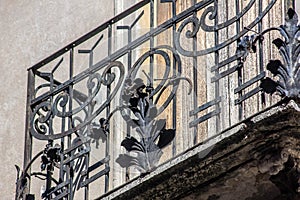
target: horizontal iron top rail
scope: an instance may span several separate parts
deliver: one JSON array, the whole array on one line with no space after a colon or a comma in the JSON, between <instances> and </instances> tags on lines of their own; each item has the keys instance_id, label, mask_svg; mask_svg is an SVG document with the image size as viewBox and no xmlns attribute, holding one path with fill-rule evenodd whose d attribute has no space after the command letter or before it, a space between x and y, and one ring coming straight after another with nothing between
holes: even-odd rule
<instances>
[{"instance_id":1,"label":"horizontal iron top rail","mask_svg":"<svg viewBox=\"0 0 300 200\"><path fill-rule=\"evenodd\" d=\"M152 0L144 0L140 2L129 8L123 12L117 15L104 23L81 37L68 45L62 48L53 54L46 58L29 68L26 70L37 70L48 63L67 52L68 51L72 48L79 45L107 28L111 25L119 21L127 16L132 13L149 3Z\"/></svg>"},{"instance_id":2,"label":"horizontal iron top rail","mask_svg":"<svg viewBox=\"0 0 300 200\"><path fill-rule=\"evenodd\" d=\"M117 59L121 56L127 53L129 49L135 48L140 45L147 41L149 38L157 35L164 31L165 29L170 28L173 24L183 20L189 16L193 14L193 12L197 11L203 8L213 2L215 0L204 0L200 2L189 8L177 15L161 24L135 40L129 44L123 47L100 61L96 63L91 67L87 69L65 82L60 85L53 90L47 92L36 98L31 101L31 105L35 105L35 104L39 103L47 98L51 95L57 94L67 88L69 84L74 84L86 78L89 74L94 73L98 70L106 65L110 62ZM61 55L63 55L57 53L52 55L52 56L48 57L50 63L50 58L54 59ZM39 68L37 66L36 68L31 69L36 70ZM99 27L105 27L103 25ZM246 33L245 31L242 35ZM163 47L163 45L158 47ZM112 20L107 21L111 22ZM129 10L125 11L126 12ZM232 42L235 40L231 41Z\"/></svg>"}]
</instances>

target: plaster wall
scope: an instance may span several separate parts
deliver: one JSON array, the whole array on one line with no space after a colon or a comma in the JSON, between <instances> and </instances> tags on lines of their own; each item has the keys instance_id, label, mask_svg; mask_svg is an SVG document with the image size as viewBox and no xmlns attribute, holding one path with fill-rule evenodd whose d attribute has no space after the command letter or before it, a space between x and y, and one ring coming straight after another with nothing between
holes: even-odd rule
<instances>
[{"instance_id":1,"label":"plaster wall","mask_svg":"<svg viewBox=\"0 0 300 200\"><path fill-rule=\"evenodd\" d=\"M1 161L0 170L0 195L1 199L14 199L16 172L14 165L16 164L21 167L23 163L24 134L27 74L27 69L42 59L53 53L99 25L114 15L114 1L98 0L99 1L89 0L55 1L51 0L29 1L1 0L0 5L0 72L1 87L0 90L0 145L1 153L0 157Z\"/></svg>"}]
</instances>

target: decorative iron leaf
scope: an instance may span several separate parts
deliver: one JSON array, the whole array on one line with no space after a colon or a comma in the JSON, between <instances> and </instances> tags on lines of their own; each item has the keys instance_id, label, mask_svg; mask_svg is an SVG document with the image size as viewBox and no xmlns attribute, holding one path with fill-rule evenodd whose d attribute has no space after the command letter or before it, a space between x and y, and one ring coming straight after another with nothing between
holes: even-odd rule
<instances>
[{"instance_id":1,"label":"decorative iron leaf","mask_svg":"<svg viewBox=\"0 0 300 200\"><path fill-rule=\"evenodd\" d=\"M126 120L127 125L129 125L133 128L135 128L139 126L139 120L128 118L130 119Z\"/></svg>"},{"instance_id":2,"label":"decorative iron leaf","mask_svg":"<svg viewBox=\"0 0 300 200\"><path fill-rule=\"evenodd\" d=\"M133 158L131 162L132 165L136 165L135 166L141 173L145 173L150 171L156 167L163 153L160 149L156 146L155 150L147 152L147 154L143 152L137 152L137 154L136 158Z\"/></svg>"},{"instance_id":3,"label":"decorative iron leaf","mask_svg":"<svg viewBox=\"0 0 300 200\"><path fill-rule=\"evenodd\" d=\"M165 129L161 131L160 134L159 140L157 146L161 149L168 145L174 138L175 136L175 130L173 129Z\"/></svg>"},{"instance_id":4,"label":"decorative iron leaf","mask_svg":"<svg viewBox=\"0 0 300 200\"><path fill-rule=\"evenodd\" d=\"M282 39L278 38L274 40L273 41L272 43L279 49L285 45L284 41Z\"/></svg>"},{"instance_id":5,"label":"decorative iron leaf","mask_svg":"<svg viewBox=\"0 0 300 200\"><path fill-rule=\"evenodd\" d=\"M116 161L122 168L126 168L134 165L134 161L137 159L129 155L125 154L120 154L118 158L117 157Z\"/></svg>"},{"instance_id":6,"label":"decorative iron leaf","mask_svg":"<svg viewBox=\"0 0 300 200\"><path fill-rule=\"evenodd\" d=\"M133 81L132 88L132 89L136 89L136 90L140 88L145 88L146 86L141 78L137 78Z\"/></svg>"},{"instance_id":7,"label":"decorative iron leaf","mask_svg":"<svg viewBox=\"0 0 300 200\"><path fill-rule=\"evenodd\" d=\"M161 150L161 149L158 148L154 151L148 152L148 156L149 166L146 166L145 170L146 172L151 170L157 166L160 159L163 153Z\"/></svg>"},{"instance_id":8,"label":"decorative iron leaf","mask_svg":"<svg viewBox=\"0 0 300 200\"><path fill-rule=\"evenodd\" d=\"M100 126L100 128L96 127L95 127L91 129L91 133L90 137L96 140L97 140L101 139L103 143L104 142L106 141L106 137L107 137L104 131Z\"/></svg>"},{"instance_id":9,"label":"decorative iron leaf","mask_svg":"<svg viewBox=\"0 0 300 200\"><path fill-rule=\"evenodd\" d=\"M156 106L152 105L151 107L150 105L149 111L147 113L147 117L149 121L149 122L157 116L157 110Z\"/></svg>"},{"instance_id":10,"label":"decorative iron leaf","mask_svg":"<svg viewBox=\"0 0 300 200\"><path fill-rule=\"evenodd\" d=\"M130 92L125 89L121 96L121 97L126 104L128 103L132 95L129 93Z\"/></svg>"},{"instance_id":11,"label":"decorative iron leaf","mask_svg":"<svg viewBox=\"0 0 300 200\"><path fill-rule=\"evenodd\" d=\"M136 163L135 164L138 170L142 173L146 172L149 168L148 164L151 162L149 162L149 158L148 156L148 160L146 154L143 152L138 152L135 159Z\"/></svg>"},{"instance_id":12,"label":"decorative iron leaf","mask_svg":"<svg viewBox=\"0 0 300 200\"><path fill-rule=\"evenodd\" d=\"M265 92L269 94L273 94L275 91L276 93L276 91L278 84L270 78L268 77L266 78L261 80L261 82L260 86L263 90Z\"/></svg>"},{"instance_id":13,"label":"decorative iron leaf","mask_svg":"<svg viewBox=\"0 0 300 200\"><path fill-rule=\"evenodd\" d=\"M48 149L47 152L47 157L51 160L49 161L53 161L57 162L60 161L60 157L59 153L60 149L59 147L52 147Z\"/></svg>"},{"instance_id":14,"label":"decorative iron leaf","mask_svg":"<svg viewBox=\"0 0 300 200\"><path fill-rule=\"evenodd\" d=\"M252 52L252 53L256 53L257 52L257 48L255 44L252 44L251 48Z\"/></svg>"},{"instance_id":15,"label":"decorative iron leaf","mask_svg":"<svg viewBox=\"0 0 300 200\"><path fill-rule=\"evenodd\" d=\"M163 152L159 148L168 145L175 135L175 130L165 130L166 123L166 119L157 120L156 118L160 112L156 106L157 102L152 100L154 88L151 86L146 86L141 78L128 77L125 81L124 89L121 96L125 108L129 108L133 113L131 115L124 113L123 117L127 123L127 124L134 128L139 135L140 141L133 137L128 137L123 140L121 144L128 152L134 151L134 155L130 157L129 153L120 155L116 161L123 167L135 166L141 173L145 173L156 167ZM173 85L173 87L178 86L180 78L175 78L166 85ZM159 97L164 90L163 88L158 95ZM172 100L169 97L167 101ZM157 144L158 143L160 147Z\"/></svg>"},{"instance_id":16,"label":"decorative iron leaf","mask_svg":"<svg viewBox=\"0 0 300 200\"><path fill-rule=\"evenodd\" d=\"M130 109L134 112L138 111L137 107L138 105L139 99L141 98L137 98L133 97L129 99L130 107Z\"/></svg>"},{"instance_id":17,"label":"decorative iron leaf","mask_svg":"<svg viewBox=\"0 0 300 200\"><path fill-rule=\"evenodd\" d=\"M154 89L152 86L146 86L146 92L149 94L151 94Z\"/></svg>"},{"instance_id":18,"label":"decorative iron leaf","mask_svg":"<svg viewBox=\"0 0 300 200\"><path fill-rule=\"evenodd\" d=\"M294 21L294 25L295 23L297 26L298 20L298 16L294 9L290 8L289 8L287 13L288 19L289 20L290 20Z\"/></svg>"},{"instance_id":19,"label":"decorative iron leaf","mask_svg":"<svg viewBox=\"0 0 300 200\"><path fill-rule=\"evenodd\" d=\"M127 137L121 142L121 146L122 146L128 151L134 151L132 150L140 151L144 151L141 144L133 137Z\"/></svg>"},{"instance_id":20,"label":"decorative iron leaf","mask_svg":"<svg viewBox=\"0 0 300 200\"><path fill-rule=\"evenodd\" d=\"M166 119L158 119L160 120L155 120L154 124L151 131L151 135L153 135L159 132L164 129L165 129L166 123ZM157 140L156 139L155 137L153 141Z\"/></svg>"},{"instance_id":21,"label":"decorative iron leaf","mask_svg":"<svg viewBox=\"0 0 300 200\"><path fill-rule=\"evenodd\" d=\"M280 74L279 73L279 71L278 70L281 65L282 67L282 64L280 60L270 60L270 61L267 65L267 70L268 70L274 75Z\"/></svg>"},{"instance_id":22,"label":"decorative iron leaf","mask_svg":"<svg viewBox=\"0 0 300 200\"><path fill-rule=\"evenodd\" d=\"M49 161L46 155L42 155L44 156L41 156L41 161L42 165L41 163L41 169L42 171L45 170L47 165L48 165Z\"/></svg>"}]
</instances>

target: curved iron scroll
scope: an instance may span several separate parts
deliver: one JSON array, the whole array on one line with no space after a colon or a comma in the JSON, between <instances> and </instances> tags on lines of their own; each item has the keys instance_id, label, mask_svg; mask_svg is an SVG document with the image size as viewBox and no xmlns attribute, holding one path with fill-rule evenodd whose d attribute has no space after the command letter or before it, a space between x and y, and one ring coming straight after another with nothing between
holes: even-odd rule
<instances>
[{"instance_id":1,"label":"curved iron scroll","mask_svg":"<svg viewBox=\"0 0 300 200\"><path fill-rule=\"evenodd\" d=\"M293 9L289 9L287 15L286 19L286 23L278 28L274 28L268 29L262 33L262 35L270 31L275 30L279 31L282 36L284 40L280 38L273 40L273 43L278 49L283 60L270 60L266 67L274 76L278 76L280 80L275 81L268 77L262 80L261 85L265 92L273 94L276 91L283 97L298 99L300 98L300 62L299 64L300 56L300 27L298 24L298 16Z\"/></svg>"},{"instance_id":2,"label":"curved iron scroll","mask_svg":"<svg viewBox=\"0 0 300 200\"><path fill-rule=\"evenodd\" d=\"M278 31L281 35L284 40L280 38L275 39L272 43L277 47L282 58L282 60L270 60L266 67L266 69L279 78L278 80L273 80L273 78L267 77L261 80L260 87L267 93L272 94L276 92L281 96L288 98L292 98L296 100L300 97L300 62L299 64L300 56L300 27L298 24L298 16L294 10L290 8L288 11L287 16L285 20L285 25L281 25L280 27L273 27L265 30L255 35L251 36L251 38L256 38L249 42L245 42L248 44L243 48L248 49L256 49L256 42L258 41L263 42L263 35L271 31ZM249 36L245 36L241 42L248 40Z\"/></svg>"},{"instance_id":3,"label":"curved iron scroll","mask_svg":"<svg viewBox=\"0 0 300 200\"><path fill-rule=\"evenodd\" d=\"M166 48L173 51L172 52L177 64L177 69L181 69L181 61L175 50L164 45L164 47L159 47L147 52L141 56L133 66L128 75L123 86L122 92L120 100L122 116L126 122L139 136L139 140L133 136L129 136L124 139L121 144L129 153L124 154L120 154L116 161L118 163L123 167L128 167L135 166L142 174L150 171L156 167L163 153L162 149L168 145L175 137L175 129L166 129L166 119L156 119L167 107L175 95L180 80L187 80L191 83L188 79L180 77L179 71L174 77L169 77L170 71L170 58L167 52L160 49L161 48ZM157 86L153 88L152 83L146 85L142 79L136 77L141 66L146 59L154 55L159 55L163 57L166 69L163 76ZM168 86L173 86L169 96L164 100L161 106L158 105L159 100L162 96L162 94ZM130 155L133 151L136 156Z\"/></svg>"},{"instance_id":4,"label":"curved iron scroll","mask_svg":"<svg viewBox=\"0 0 300 200\"><path fill-rule=\"evenodd\" d=\"M91 95L82 102L80 107L76 108L71 111L65 112L60 111L57 107L65 108L70 98L68 92L62 92L55 98L54 102L51 102L50 99L41 103L34 108L34 110L31 121L31 134L36 138L42 140L53 140L61 138L76 132L83 129L87 125L91 123L107 106L112 100L121 86L124 78L124 67L121 62L115 61L105 68L105 69L101 76L96 73L90 76L87 83L87 88L92 91ZM51 131L52 127L49 123L51 117L68 117L74 115L83 110L89 105L93 106L96 102L93 102L95 97L98 93L101 85L110 85L115 79L115 75L109 71L114 68L118 68L120 76L112 91L108 97L105 102L102 103L97 110L92 113L89 117L84 120L79 120L76 118L80 123L74 127L61 133L57 133L53 134ZM96 84L92 81L95 80Z\"/></svg>"},{"instance_id":5,"label":"curved iron scroll","mask_svg":"<svg viewBox=\"0 0 300 200\"><path fill-rule=\"evenodd\" d=\"M91 50L79 50L78 53L89 53L89 67L77 75L73 76L73 66L75 46L70 49L70 76L63 84L54 79L53 73L62 62L62 58L50 73L40 73L37 68L33 73L48 82L35 88L34 94L38 94L47 89L47 92L35 98L29 103L32 112L29 123L30 133L34 138L48 142L45 148L32 159L21 175L18 173L17 190L17 198L21 198L32 176L46 181L45 189L42 193L42 198L55 199L73 199L75 192L81 188L88 194L89 184L101 178L105 179L105 193L110 189L110 170L111 159L123 168L136 167L141 174L154 170L158 165L163 153L163 148L167 147L174 139L176 135L177 110L176 100L168 116L172 115L172 129L162 114L174 99L181 80L187 81L194 89L195 94L191 102L194 110L189 110L188 121L192 120L184 130L193 130L194 138L191 144L196 145L199 140L196 136L201 132L199 124L216 116L216 123L211 119L212 126L216 125L216 129L210 134L219 133L220 116L224 115L221 105L225 102L220 90L219 80L242 69L246 58L249 52L255 52L256 42L264 39L261 35L272 30L278 30L286 40L277 39L274 43L279 49L283 58L283 62L278 60L272 61L266 68L279 78L278 83L270 78L265 78L265 72L238 87L234 92L241 94L243 89L254 82L262 80L261 86L266 92L273 93L277 90L282 96L295 97L299 96L299 51L299 27L296 22L295 15L290 12L290 17L285 26L270 29L260 34L240 39L251 29L262 24L262 18L269 12L277 0L271 0L262 8L259 0L249 0L237 9L235 16L219 24L220 1L204 0L196 3L178 15L175 1L164 1L173 3L173 18L156 27L152 26L149 32L139 38L132 40L130 32L127 46L114 50L112 29L116 25L114 20L108 21L108 56L95 64L93 57L93 50L104 36L102 34ZM111 141L111 134L120 136L119 130L110 131L112 116L118 111L127 126L127 136L121 142L124 152L112 158L110 157ZM197 70L202 66L197 57L215 52L214 63L207 64L208 68L203 70L205 74L205 91L213 89L215 94L210 95L199 105L200 101L197 97L199 92ZM255 2L261 9L257 17L240 32L240 22L245 17L247 12L255 8ZM173 28L171 40L173 47L167 45L155 47L155 41L164 31ZM214 47L204 48L196 44L201 31L205 34L214 34ZM234 42L238 45L237 53L225 59L217 54ZM105 156L98 159L92 165L89 161L92 149L100 147L104 149ZM131 63L138 47L142 47L150 39L150 50L140 56L133 65ZM187 74L191 73L194 82L181 75L183 57L194 57L184 59L194 62L189 64ZM225 29L232 25L236 27L236 34L224 40L220 36L220 30ZM41 161L40 168L41 172L30 172L29 168L36 160ZM126 77L123 64L116 60L125 58L128 54L128 73ZM157 68L161 77L155 77L153 67L154 63L159 63L163 68ZM182 40L193 40L190 46L191 50L183 45ZM84 88L87 94L74 90L82 87L81 83L85 83ZM145 65L150 60L149 74L143 70ZM118 21L132 12L128 12L119 16ZM120 91L119 101L112 102ZM175 155L178 150L174 144L172 151ZM207 70L211 71L213 75L206 76ZM59 119L58 125L53 124L55 119ZM240 104L244 99L240 99L236 104ZM185 37L181 34L186 30ZM99 103L102 97L106 99ZM54 126L61 126L59 130Z\"/></svg>"},{"instance_id":6,"label":"curved iron scroll","mask_svg":"<svg viewBox=\"0 0 300 200\"><path fill-rule=\"evenodd\" d=\"M188 30L186 33L186 39L194 38L201 28L206 31L215 31L225 27L227 25L229 25L236 21L240 18L251 8L255 1L256 0L251 0L248 4L240 13L240 14L233 18L221 24L214 26L210 26L206 25L205 20L208 14L211 13L209 17L210 20L215 20L217 14L216 11L217 9L211 6L206 9L202 15L201 19L195 16L190 17L183 21L183 22L179 27L176 33L175 38L175 46L179 53L185 56L191 57L194 56L200 56L215 52L231 44L236 41L248 32L248 29L251 29L260 22L265 15L269 12L276 2L276 0L272 0L268 5L257 18L248 25L247 24L247 28L241 31L232 37L219 44L216 46L205 49L200 50L193 52L194 51L184 49L181 44L181 34L184 29L188 24L193 23L192 30Z\"/></svg>"}]
</instances>

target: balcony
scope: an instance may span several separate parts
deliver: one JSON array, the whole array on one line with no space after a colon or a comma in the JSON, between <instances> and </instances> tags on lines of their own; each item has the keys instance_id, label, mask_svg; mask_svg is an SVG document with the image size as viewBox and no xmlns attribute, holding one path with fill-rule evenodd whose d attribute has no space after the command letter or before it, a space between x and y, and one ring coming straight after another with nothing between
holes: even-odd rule
<instances>
[{"instance_id":1,"label":"balcony","mask_svg":"<svg viewBox=\"0 0 300 200\"><path fill-rule=\"evenodd\" d=\"M196 1L190 5L182 5L180 1L164 0L159 1L145 0L140 2L28 69L27 129L25 143L24 165L17 178L16 199L33 199L39 196L46 199L181 199L195 198L196 193L201 193L203 199L233 198L228 192L240 199L248 197L256 198L257 192L245 194L232 189L225 192L224 185L226 181L235 184L233 180L245 180L251 174L255 177L262 177L258 185L253 178L243 182L255 189L266 186L277 196L293 198L297 197L299 185L293 179L297 174L299 156L297 152L299 118L299 29L297 15L293 9L292 1L271 0L267 3L260 0L239 1L233 0L222 1L208 0ZM259 192L260 198L268 199Z\"/></svg>"}]
</instances>

